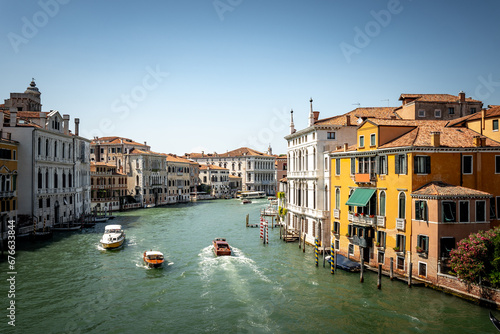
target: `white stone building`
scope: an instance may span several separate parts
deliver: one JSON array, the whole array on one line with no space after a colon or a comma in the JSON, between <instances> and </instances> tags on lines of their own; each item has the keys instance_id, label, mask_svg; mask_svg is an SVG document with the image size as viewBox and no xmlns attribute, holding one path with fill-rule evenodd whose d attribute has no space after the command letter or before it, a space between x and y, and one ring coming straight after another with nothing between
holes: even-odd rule
<instances>
[{"instance_id":1,"label":"white stone building","mask_svg":"<svg viewBox=\"0 0 500 334\"><path fill-rule=\"evenodd\" d=\"M3 112L0 118L9 122L1 122L3 128L12 134L12 139L19 141L18 173L18 197L19 201L18 214L20 224L32 224L35 219L40 227L44 224L47 226L74 221L90 212L90 169L89 158L90 140L80 137L78 130L79 120L75 118L75 134L71 133L69 127L70 115L62 115L57 111L41 112L40 93L33 80L25 93L11 93L11 98L6 100L2 108Z\"/></svg>"},{"instance_id":2,"label":"white stone building","mask_svg":"<svg viewBox=\"0 0 500 334\"><path fill-rule=\"evenodd\" d=\"M231 196L231 193L229 185L229 169L225 168L214 165L200 165L200 172L199 176L201 184L207 185L211 187L211 194L209 194L215 198L222 198Z\"/></svg>"},{"instance_id":3,"label":"white stone building","mask_svg":"<svg viewBox=\"0 0 500 334\"><path fill-rule=\"evenodd\" d=\"M293 121L293 110L291 114L290 134L285 137L288 143L287 154L288 163L287 184L287 206L288 212L287 223L289 227L306 235L306 242L313 245L315 238L323 240L326 247L330 247L330 184L329 179L330 159L327 153L345 144L351 145L356 143L356 131L358 124L358 120L367 117L389 117L395 108L358 108L346 114L323 119L319 119L319 112L313 111L312 98L310 103L309 126L299 131L295 129Z\"/></svg>"},{"instance_id":4,"label":"white stone building","mask_svg":"<svg viewBox=\"0 0 500 334\"><path fill-rule=\"evenodd\" d=\"M277 158L270 153L272 152L262 153L246 147L243 147L238 149L221 154L215 153L205 154L204 152L200 153L185 153L187 158L197 162L202 165L214 165L228 169L230 175L236 176L242 178L242 191L265 191L267 195L275 195L277 187L275 159Z\"/></svg>"}]
</instances>

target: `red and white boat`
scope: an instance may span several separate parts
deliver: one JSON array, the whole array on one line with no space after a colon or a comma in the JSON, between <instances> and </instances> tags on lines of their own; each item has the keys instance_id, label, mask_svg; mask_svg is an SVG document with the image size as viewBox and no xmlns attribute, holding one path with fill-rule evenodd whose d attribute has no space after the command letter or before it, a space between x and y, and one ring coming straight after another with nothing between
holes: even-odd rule
<instances>
[{"instance_id":1,"label":"red and white boat","mask_svg":"<svg viewBox=\"0 0 500 334\"><path fill-rule=\"evenodd\" d=\"M145 251L143 254L143 261L151 268L156 268L161 267L164 261L164 257L162 253L158 251L155 251L151 250L149 251Z\"/></svg>"}]
</instances>

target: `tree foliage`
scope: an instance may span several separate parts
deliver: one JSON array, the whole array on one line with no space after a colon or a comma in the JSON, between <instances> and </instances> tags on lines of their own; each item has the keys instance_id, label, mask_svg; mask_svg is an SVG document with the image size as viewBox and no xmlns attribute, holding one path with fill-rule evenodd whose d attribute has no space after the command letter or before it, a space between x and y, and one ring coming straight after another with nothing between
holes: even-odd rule
<instances>
[{"instance_id":1,"label":"tree foliage","mask_svg":"<svg viewBox=\"0 0 500 334\"><path fill-rule=\"evenodd\" d=\"M491 230L478 232L458 242L457 248L450 252L451 261L451 266L453 270L457 275L459 279L469 285L480 283L485 284L495 288L500 287L500 229L496 228Z\"/></svg>"}]
</instances>

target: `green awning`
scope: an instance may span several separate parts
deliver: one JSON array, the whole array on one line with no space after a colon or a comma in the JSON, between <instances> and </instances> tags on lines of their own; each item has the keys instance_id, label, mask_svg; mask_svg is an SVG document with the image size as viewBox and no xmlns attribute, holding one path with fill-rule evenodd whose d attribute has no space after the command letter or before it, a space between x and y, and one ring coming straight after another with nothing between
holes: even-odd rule
<instances>
[{"instance_id":1,"label":"green awning","mask_svg":"<svg viewBox=\"0 0 500 334\"><path fill-rule=\"evenodd\" d=\"M356 188L346 203L346 205L351 206L357 206L362 207L366 206L373 194L375 193L376 189L360 188Z\"/></svg>"}]
</instances>

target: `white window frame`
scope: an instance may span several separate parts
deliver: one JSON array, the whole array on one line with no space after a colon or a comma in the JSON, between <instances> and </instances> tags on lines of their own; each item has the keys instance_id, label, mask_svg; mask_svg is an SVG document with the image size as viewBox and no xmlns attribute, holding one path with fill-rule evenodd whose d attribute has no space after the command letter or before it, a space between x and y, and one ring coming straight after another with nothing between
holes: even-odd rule
<instances>
[{"instance_id":1,"label":"white window frame","mask_svg":"<svg viewBox=\"0 0 500 334\"><path fill-rule=\"evenodd\" d=\"M380 264L384 265L385 263L385 251L378 251L377 258L377 263ZM380 256L382 256L382 261L380 261Z\"/></svg>"},{"instance_id":2,"label":"white window frame","mask_svg":"<svg viewBox=\"0 0 500 334\"><path fill-rule=\"evenodd\" d=\"M406 213L407 199L406 195L404 191L400 191L398 194L397 200L398 202L398 211L397 213L398 219L406 219ZM401 204L400 201L401 194L405 195L404 196L405 203L404 204L405 206L404 211L405 209L404 216L405 217L399 217L399 215L401 211L400 204ZM387 201L387 195L386 197L386 203Z\"/></svg>"},{"instance_id":3,"label":"white window frame","mask_svg":"<svg viewBox=\"0 0 500 334\"><path fill-rule=\"evenodd\" d=\"M381 190L379 193L378 203L379 207L379 212L378 210L379 216L384 216L386 215L387 201L387 194L385 190ZM384 215L381 214L381 202L380 198L383 193L385 198L384 205Z\"/></svg>"},{"instance_id":4,"label":"white window frame","mask_svg":"<svg viewBox=\"0 0 500 334\"><path fill-rule=\"evenodd\" d=\"M377 134L374 133L370 134L370 146L376 146L376 135Z\"/></svg>"},{"instance_id":5,"label":"white window frame","mask_svg":"<svg viewBox=\"0 0 500 334\"><path fill-rule=\"evenodd\" d=\"M493 120L492 121L492 131L494 132L498 132L499 130L499 120L497 119L498 120ZM495 121L496 121L497 125L497 129L494 129L494 127Z\"/></svg>"},{"instance_id":6,"label":"white window frame","mask_svg":"<svg viewBox=\"0 0 500 334\"><path fill-rule=\"evenodd\" d=\"M327 140L335 140L336 138L336 132L327 132ZM330 137L330 134L333 134L333 138Z\"/></svg>"},{"instance_id":7,"label":"white window frame","mask_svg":"<svg viewBox=\"0 0 500 334\"><path fill-rule=\"evenodd\" d=\"M418 109L418 117L426 117L426 111L424 109L420 109L419 111Z\"/></svg>"},{"instance_id":8,"label":"white window frame","mask_svg":"<svg viewBox=\"0 0 500 334\"><path fill-rule=\"evenodd\" d=\"M350 243L349 242L348 249L348 255L350 255L354 256L354 244Z\"/></svg>"},{"instance_id":9,"label":"white window frame","mask_svg":"<svg viewBox=\"0 0 500 334\"><path fill-rule=\"evenodd\" d=\"M335 161L335 175L338 176L340 175L341 164L341 160L340 158L336 158Z\"/></svg>"},{"instance_id":10,"label":"white window frame","mask_svg":"<svg viewBox=\"0 0 500 334\"><path fill-rule=\"evenodd\" d=\"M359 146L360 148L364 148L365 146L365 139L364 135L360 135L359 138ZM361 142L363 142L363 145L361 145Z\"/></svg>"},{"instance_id":11,"label":"white window frame","mask_svg":"<svg viewBox=\"0 0 500 334\"><path fill-rule=\"evenodd\" d=\"M462 174L465 175L473 175L474 173L474 166L473 155L463 155L462 158ZM470 173L466 173L464 170L465 164L464 166L465 157L470 157L471 159L471 171Z\"/></svg>"},{"instance_id":12,"label":"white window frame","mask_svg":"<svg viewBox=\"0 0 500 334\"><path fill-rule=\"evenodd\" d=\"M427 263L422 261L418 261L418 275L420 276L427 277L428 268L427 267ZM425 266L425 275L422 275L420 271L420 266L423 265Z\"/></svg>"},{"instance_id":13,"label":"white window frame","mask_svg":"<svg viewBox=\"0 0 500 334\"><path fill-rule=\"evenodd\" d=\"M335 250L340 250L340 242L337 238L336 240L335 238L334 245Z\"/></svg>"},{"instance_id":14,"label":"white window frame","mask_svg":"<svg viewBox=\"0 0 500 334\"><path fill-rule=\"evenodd\" d=\"M435 118L441 118L442 116L441 109L436 109L435 108L434 113Z\"/></svg>"},{"instance_id":15,"label":"white window frame","mask_svg":"<svg viewBox=\"0 0 500 334\"><path fill-rule=\"evenodd\" d=\"M425 163L425 159L426 160L428 156L430 161L430 156L428 155L416 155L414 158L414 160L416 160L420 158L423 158ZM429 171L422 172L418 171L419 172L415 171L414 172L415 174L420 175L428 175L429 173ZM426 167L426 165L424 165L424 170Z\"/></svg>"}]
</instances>

